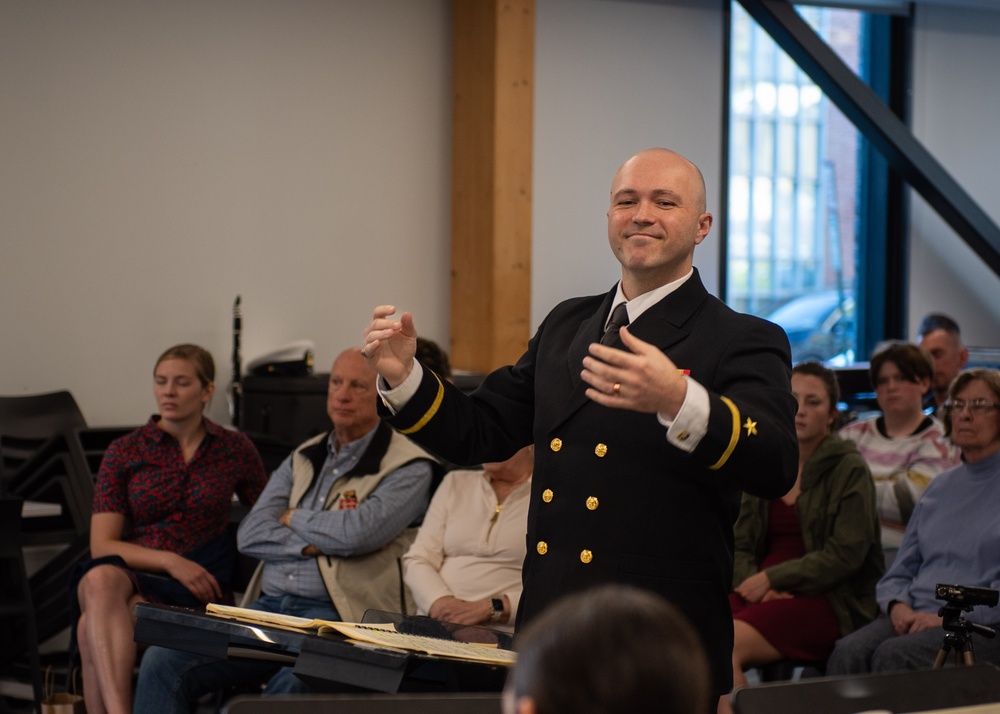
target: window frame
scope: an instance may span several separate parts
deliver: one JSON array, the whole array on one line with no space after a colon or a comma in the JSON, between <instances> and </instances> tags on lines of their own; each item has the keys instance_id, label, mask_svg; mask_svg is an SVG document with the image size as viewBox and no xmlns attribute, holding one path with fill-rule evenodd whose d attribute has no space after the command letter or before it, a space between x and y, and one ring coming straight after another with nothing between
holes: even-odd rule
<instances>
[{"instance_id":1,"label":"window frame","mask_svg":"<svg viewBox=\"0 0 1000 714\"><path fill-rule=\"evenodd\" d=\"M856 274L856 312L855 361L864 362L877 344L888 336L900 337L904 334L908 291L908 217L906 184L878 151L859 130L857 207L855 229L857 269ZM909 17L867 12L860 41L862 77L894 114L908 124L906 99L910 86L912 47ZM731 0L725 7L725 17L722 112L726 118L723 124L720 199L726 208L719 223L723 239L719 253L720 298L728 300L730 265L729 205L730 197L730 141L732 130L732 8L739 0ZM811 6L822 5L833 8L844 8L844 3L810 2Z\"/></svg>"}]
</instances>

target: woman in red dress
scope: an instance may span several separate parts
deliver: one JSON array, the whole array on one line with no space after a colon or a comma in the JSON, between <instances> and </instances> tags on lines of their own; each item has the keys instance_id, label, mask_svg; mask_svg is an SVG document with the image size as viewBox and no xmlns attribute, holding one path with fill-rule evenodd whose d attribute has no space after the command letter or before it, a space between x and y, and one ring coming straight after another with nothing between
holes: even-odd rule
<instances>
[{"instance_id":1,"label":"woman in red dress","mask_svg":"<svg viewBox=\"0 0 1000 714\"><path fill-rule=\"evenodd\" d=\"M202 415L214 392L214 364L210 353L194 345L177 345L161 355L154 368L154 393L159 411L146 425L110 444L96 480L90 539L92 560L84 564L70 593L79 614L74 631L81 658L86 706L89 714L131 712L131 684L136 655L132 606L137 602L148 601L193 607L231 599L229 584L235 557L235 544L227 533L233 492L249 507L256 501L267 480L257 449L243 433L225 430Z\"/></svg>"},{"instance_id":2,"label":"woman in red dress","mask_svg":"<svg viewBox=\"0 0 1000 714\"><path fill-rule=\"evenodd\" d=\"M877 613L875 586L884 570L874 485L868 466L853 444L833 434L838 416L839 387L834 373L816 362L806 362L793 368L791 384L798 406L795 424L799 448L799 472L793 488L782 498L771 501L744 495L735 529L734 592L729 596L734 620L734 687L747 683L743 670L783 659L825 661L838 638L869 622Z\"/></svg>"}]
</instances>

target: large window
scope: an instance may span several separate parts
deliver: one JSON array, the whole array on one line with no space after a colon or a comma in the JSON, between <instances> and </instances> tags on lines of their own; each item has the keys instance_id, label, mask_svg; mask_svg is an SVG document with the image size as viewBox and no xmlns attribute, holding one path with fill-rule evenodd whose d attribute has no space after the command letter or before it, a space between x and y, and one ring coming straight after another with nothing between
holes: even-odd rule
<instances>
[{"instance_id":1,"label":"large window","mask_svg":"<svg viewBox=\"0 0 1000 714\"><path fill-rule=\"evenodd\" d=\"M859 250L858 196L866 189L867 174L858 168L863 144L858 132L823 93L737 3L733 1L730 72L729 189L726 283L726 301L738 310L768 317L785 328L791 342L793 362L812 359L839 364L853 362L858 350L856 303L858 274L863 252ZM798 12L852 69L864 77L868 15L858 11L803 7Z\"/></svg>"}]
</instances>

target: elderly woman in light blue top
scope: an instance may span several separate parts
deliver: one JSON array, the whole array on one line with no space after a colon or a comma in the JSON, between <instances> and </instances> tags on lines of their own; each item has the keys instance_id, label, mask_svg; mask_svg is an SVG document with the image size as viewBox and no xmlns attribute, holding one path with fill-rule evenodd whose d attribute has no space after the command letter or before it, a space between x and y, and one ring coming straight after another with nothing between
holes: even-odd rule
<instances>
[{"instance_id":1,"label":"elderly woman in light blue top","mask_svg":"<svg viewBox=\"0 0 1000 714\"><path fill-rule=\"evenodd\" d=\"M839 641L827 665L828 675L928 668L932 666L946 634L938 611L945 602L936 598L936 584L953 584L1000 589L1000 400L1000 372L986 368L963 371L953 382L944 406L947 434L962 451L964 463L936 477L920 499L908 524L899 554L876 588L881 614L874 622ZM976 661L1000 663L1000 640L972 635ZM1000 623L1000 608L978 606L964 615L968 621L996 628Z\"/></svg>"}]
</instances>

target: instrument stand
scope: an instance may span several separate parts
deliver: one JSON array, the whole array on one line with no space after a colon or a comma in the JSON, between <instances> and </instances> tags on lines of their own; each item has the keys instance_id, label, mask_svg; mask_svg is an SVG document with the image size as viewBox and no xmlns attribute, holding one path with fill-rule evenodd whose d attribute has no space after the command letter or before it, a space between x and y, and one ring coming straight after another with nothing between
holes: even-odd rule
<instances>
[{"instance_id":1,"label":"instrument stand","mask_svg":"<svg viewBox=\"0 0 1000 714\"><path fill-rule=\"evenodd\" d=\"M972 606L962 606L954 604L947 604L940 609L938 614L943 618L943 628L947 631L940 649L933 664L934 669L943 667L950 652L954 651L956 665L974 665L975 661L971 634L975 633L988 638L994 638L997 634L992 628L967 621L962 614L963 611L972 612Z\"/></svg>"}]
</instances>

